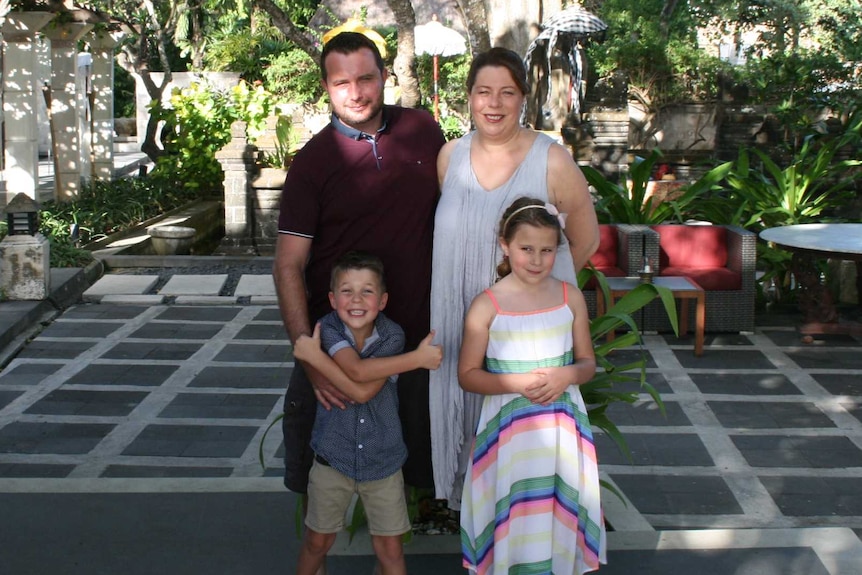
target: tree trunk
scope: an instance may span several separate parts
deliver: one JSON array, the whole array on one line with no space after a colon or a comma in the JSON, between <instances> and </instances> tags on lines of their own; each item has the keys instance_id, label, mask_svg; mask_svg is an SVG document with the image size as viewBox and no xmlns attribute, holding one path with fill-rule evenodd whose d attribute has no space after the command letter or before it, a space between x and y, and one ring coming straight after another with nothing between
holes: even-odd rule
<instances>
[{"instance_id":1,"label":"tree trunk","mask_svg":"<svg viewBox=\"0 0 862 575\"><path fill-rule=\"evenodd\" d=\"M410 0L386 0L395 17L398 37L397 54L394 61L394 71L401 89L401 105L406 107L415 108L421 104L421 94L415 66L415 41L414 30L416 23L414 10Z\"/></svg>"},{"instance_id":2,"label":"tree trunk","mask_svg":"<svg viewBox=\"0 0 862 575\"><path fill-rule=\"evenodd\" d=\"M299 48L306 52L314 61L318 61L320 56L320 50L311 37L305 34L301 29L296 26L286 12L283 10L271 0L255 0L256 6L261 9L269 15L274 26L285 35L286 38L292 42Z\"/></svg>"},{"instance_id":3,"label":"tree trunk","mask_svg":"<svg viewBox=\"0 0 862 575\"><path fill-rule=\"evenodd\" d=\"M490 36L488 28L488 17L484 0L457 0L457 3L463 15L467 28L471 53L473 55L489 50L491 47Z\"/></svg>"}]
</instances>

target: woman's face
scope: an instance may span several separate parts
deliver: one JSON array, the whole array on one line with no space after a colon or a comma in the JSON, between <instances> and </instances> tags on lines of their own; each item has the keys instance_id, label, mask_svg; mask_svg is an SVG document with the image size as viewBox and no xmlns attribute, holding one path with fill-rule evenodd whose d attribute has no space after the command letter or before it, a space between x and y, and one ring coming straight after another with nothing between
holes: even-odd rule
<instances>
[{"instance_id":1,"label":"woman's face","mask_svg":"<svg viewBox=\"0 0 862 575\"><path fill-rule=\"evenodd\" d=\"M469 101L473 119L478 130L489 135L510 130L519 126L522 107L526 97L517 86L508 69L496 66L486 66L478 71L474 85L469 95Z\"/></svg>"}]
</instances>

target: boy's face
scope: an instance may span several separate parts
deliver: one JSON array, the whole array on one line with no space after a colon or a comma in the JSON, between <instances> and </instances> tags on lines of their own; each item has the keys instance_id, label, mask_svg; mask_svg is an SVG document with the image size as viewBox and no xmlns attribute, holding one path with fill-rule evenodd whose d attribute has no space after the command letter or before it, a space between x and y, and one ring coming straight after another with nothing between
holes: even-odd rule
<instances>
[{"instance_id":1,"label":"boy's face","mask_svg":"<svg viewBox=\"0 0 862 575\"><path fill-rule=\"evenodd\" d=\"M366 336L372 331L374 322L379 312L385 308L388 298L388 294L382 292L381 283L376 273L367 269L349 269L337 275L333 291L328 294L332 308L336 311L340 319L355 333L361 329Z\"/></svg>"}]
</instances>

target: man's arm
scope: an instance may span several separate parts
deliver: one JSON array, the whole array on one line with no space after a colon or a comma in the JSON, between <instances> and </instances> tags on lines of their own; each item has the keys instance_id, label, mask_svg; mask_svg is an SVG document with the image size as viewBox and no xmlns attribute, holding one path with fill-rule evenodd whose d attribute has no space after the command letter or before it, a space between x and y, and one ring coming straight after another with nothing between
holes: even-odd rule
<instances>
[{"instance_id":1,"label":"man's arm","mask_svg":"<svg viewBox=\"0 0 862 575\"><path fill-rule=\"evenodd\" d=\"M294 344L301 335L310 335L312 332L308 316L307 296L304 273L311 247L311 239L289 234L279 234L276 245L273 274L281 316L290 339ZM302 364L314 388L317 399L328 410L334 405L342 409L349 399L335 387L321 374L310 365Z\"/></svg>"}]
</instances>

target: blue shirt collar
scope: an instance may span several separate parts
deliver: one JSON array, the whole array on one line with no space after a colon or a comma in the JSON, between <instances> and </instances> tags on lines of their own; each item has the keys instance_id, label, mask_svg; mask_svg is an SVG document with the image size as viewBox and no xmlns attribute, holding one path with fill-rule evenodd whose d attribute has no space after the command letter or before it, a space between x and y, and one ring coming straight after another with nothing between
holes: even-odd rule
<instances>
[{"instance_id":1,"label":"blue shirt collar","mask_svg":"<svg viewBox=\"0 0 862 575\"><path fill-rule=\"evenodd\" d=\"M380 134L386 130L388 123L388 111L385 105L382 110L382 125L377 131L375 135L371 135L346 125L333 113L331 115L331 124L336 131L345 136L356 141L365 140L374 140L376 134Z\"/></svg>"}]
</instances>

